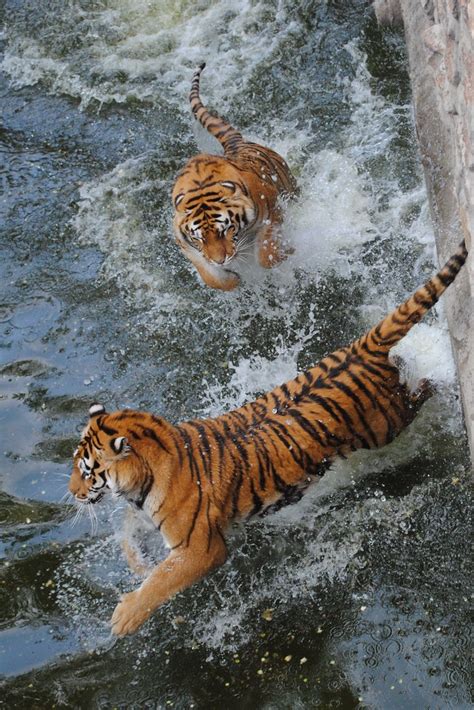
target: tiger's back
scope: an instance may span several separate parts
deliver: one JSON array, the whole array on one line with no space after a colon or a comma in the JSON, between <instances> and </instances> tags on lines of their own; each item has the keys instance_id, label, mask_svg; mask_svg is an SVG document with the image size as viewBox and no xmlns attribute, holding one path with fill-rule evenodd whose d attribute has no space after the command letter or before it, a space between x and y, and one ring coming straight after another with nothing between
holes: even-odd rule
<instances>
[{"instance_id":1,"label":"tiger's back","mask_svg":"<svg viewBox=\"0 0 474 710\"><path fill-rule=\"evenodd\" d=\"M219 141L223 148L225 157L241 170L258 176L277 197L281 194L294 194L297 190L296 182L286 162L280 155L270 148L245 140L240 132L218 116L213 116L202 103L199 94L200 75L206 64L202 63L194 74L189 99L193 114L205 129Z\"/></svg>"}]
</instances>

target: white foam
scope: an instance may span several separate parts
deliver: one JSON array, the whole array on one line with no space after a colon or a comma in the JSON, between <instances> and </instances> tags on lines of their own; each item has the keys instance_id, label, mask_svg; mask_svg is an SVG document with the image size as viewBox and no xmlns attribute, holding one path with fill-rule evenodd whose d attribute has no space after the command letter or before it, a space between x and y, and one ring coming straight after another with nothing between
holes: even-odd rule
<instances>
[{"instance_id":1,"label":"white foam","mask_svg":"<svg viewBox=\"0 0 474 710\"><path fill-rule=\"evenodd\" d=\"M301 176L302 192L297 203L288 207L285 222L285 236L296 250L293 258L283 265L282 270L293 269L297 266L313 272L326 269L330 264L335 264L341 274L347 273L345 266L346 259L340 256L341 249L349 249L362 244L374 236L374 231L369 212L370 202L368 193L365 189L364 178L360 176L354 163L347 155L329 150L323 150L308 161Z\"/></svg>"},{"instance_id":2,"label":"white foam","mask_svg":"<svg viewBox=\"0 0 474 710\"><path fill-rule=\"evenodd\" d=\"M202 0L198 3L175 1L151 3L146 0L109 0L104 10L82 11L79 19L76 8L65 7L63 21L70 15L69 32L72 42L60 58L55 56L55 43L48 44L49 33L44 33L43 43L30 37L7 32L7 47L1 67L9 75L16 86L31 85L43 80L54 93L64 93L79 98L85 107L92 99L102 103L114 101L120 103L132 98L156 100L161 96L177 104L180 110L188 109L182 102L189 92L189 77L193 67L205 59L209 64L205 77L222 110L229 106L236 91L245 91L245 83L255 68L272 56L289 35L300 30L299 23L288 16L289 12L282 6L273 14L265 2L238 1L230 5L222 0Z\"/></svg>"}]
</instances>

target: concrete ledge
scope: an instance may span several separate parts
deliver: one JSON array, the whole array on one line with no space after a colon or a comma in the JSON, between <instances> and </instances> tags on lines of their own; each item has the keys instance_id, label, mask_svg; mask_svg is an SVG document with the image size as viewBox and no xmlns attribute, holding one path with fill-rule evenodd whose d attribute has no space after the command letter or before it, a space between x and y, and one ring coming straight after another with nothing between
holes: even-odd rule
<instances>
[{"instance_id":1,"label":"concrete ledge","mask_svg":"<svg viewBox=\"0 0 474 710\"><path fill-rule=\"evenodd\" d=\"M445 298L448 321L460 381L466 427L473 461L474 456L474 172L474 2L470 0L376 0L374 7L379 22L386 24L403 22L408 53L416 127L434 226L437 247L440 263L444 262L454 250L458 242L465 238L469 253L468 262L453 286L448 291Z\"/></svg>"}]
</instances>

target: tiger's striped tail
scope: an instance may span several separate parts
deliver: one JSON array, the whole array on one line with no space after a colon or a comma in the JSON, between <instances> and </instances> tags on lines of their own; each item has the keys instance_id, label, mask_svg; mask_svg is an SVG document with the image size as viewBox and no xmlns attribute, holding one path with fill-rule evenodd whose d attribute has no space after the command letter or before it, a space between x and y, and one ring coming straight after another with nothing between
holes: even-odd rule
<instances>
[{"instance_id":1,"label":"tiger's striped tail","mask_svg":"<svg viewBox=\"0 0 474 710\"><path fill-rule=\"evenodd\" d=\"M468 253L463 239L455 254L446 263L440 271L421 287L408 299L369 331L366 335L361 338L360 342L363 347L373 353L386 353L402 339L416 323L420 321L423 317L435 304L447 288L454 280L465 262Z\"/></svg>"},{"instance_id":2,"label":"tiger's striped tail","mask_svg":"<svg viewBox=\"0 0 474 710\"><path fill-rule=\"evenodd\" d=\"M199 95L200 77L202 71L206 65L203 63L198 66L193 76L189 98L192 111L195 117L208 132L212 135L220 142L224 149L225 153L234 153L240 144L245 142L240 132L235 129L220 117L211 115L202 103Z\"/></svg>"}]
</instances>

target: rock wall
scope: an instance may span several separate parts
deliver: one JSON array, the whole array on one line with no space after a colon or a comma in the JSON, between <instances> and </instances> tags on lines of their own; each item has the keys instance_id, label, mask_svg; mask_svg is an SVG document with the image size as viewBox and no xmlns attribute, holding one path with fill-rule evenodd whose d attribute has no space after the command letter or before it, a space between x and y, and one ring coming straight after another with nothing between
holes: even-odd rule
<instances>
[{"instance_id":1,"label":"rock wall","mask_svg":"<svg viewBox=\"0 0 474 710\"><path fill-rule=\"evenodd\" d=\"M456 281L445 296L448 321L459 374L465 419L471 451L471 457L474 463L474 170L474 0L375 0L374 5L379 23L403 23L408 53L416 126L433 219L439 260L443 262L453 251L463 236L470 252L467 264Z\"/></svg>"}]
</instances>

